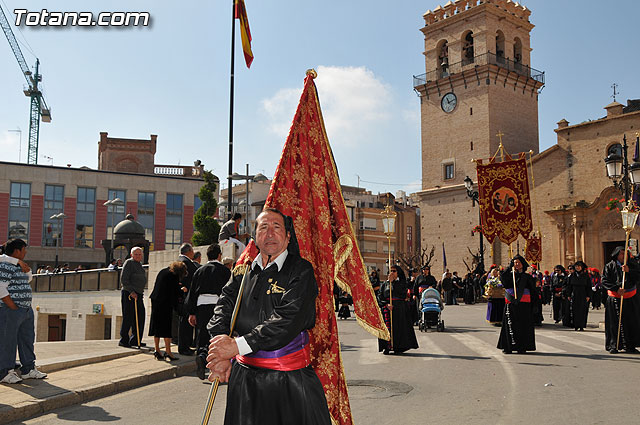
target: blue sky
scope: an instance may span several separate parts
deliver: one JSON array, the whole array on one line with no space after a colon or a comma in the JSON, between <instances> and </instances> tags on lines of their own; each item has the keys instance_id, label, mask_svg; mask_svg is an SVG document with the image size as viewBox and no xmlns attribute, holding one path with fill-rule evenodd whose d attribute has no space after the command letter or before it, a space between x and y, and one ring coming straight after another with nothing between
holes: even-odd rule
<instances>
[{"instance_id":1,"label":"blue sky","mask_svg":"<svg viewBox=\"0 0 640 425\"><path fill-rule=\"evenodd\" d=\"M299 98L306 68L318 69L317 83L328 134L343 184L364 186L375 193L403 189L413 193L420 188L420 142L419 101L412 89L412 75L424 74L422 15L445 1L326 0L322 2L283 0L266 1L246 0L253 40L254 62L248 71L243 63L238 30L236 53L234 172L244 173L247 162L251 172L273 175ZM228 170L228 132L231 0L174 2L164 1L78 1L0 0L5 13L16 8L56 11L148 11L153 19L150 28L45 28L23 27L15 32L30 67L36 62L32 51L40 58L46 99L52 110L53 122L41 126L38 164L97 167L97 143L101 130L114 137L143 138L158 134L156 163L189 165L198 158L224 181ZM636 32L640 3L632 0L620 0L613 3L571 0L527 0L522 3L532 10L532 67L546 72L546 85L539 98L540 150L554 145L556 122L565 117L572 124L604 116L603 107L612 101L612 82L619 84L619 102L640 97L640 50ZM26 162L29 103L21 91L25 82L6 40L0 35L0 148L2 160L19 160L18 134L7 130L22 129L22 162Z\"/></svg>"}]
</instances>

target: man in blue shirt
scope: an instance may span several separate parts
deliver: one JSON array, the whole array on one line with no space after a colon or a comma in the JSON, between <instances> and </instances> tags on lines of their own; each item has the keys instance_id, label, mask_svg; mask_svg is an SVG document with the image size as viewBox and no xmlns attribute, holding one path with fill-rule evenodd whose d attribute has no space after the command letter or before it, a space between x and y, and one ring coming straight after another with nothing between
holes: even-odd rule
<instances>
[{"instance_id":1,"label":"man in blue shirt","mask_svg":"<svg viewBox=\"0 0 640 425\"><path fill-rule=\"evenodd\" d=\"M10 257L8 261L0 262L0 382L14 384L26 379L42 379L48 375L37 370L35 363L34 342L35 338L34 321L34 314L31 306L32 292L29 284L30 272L25 272L18 262L22 262L27 252L27 244L21 239L14 239L7 242L4 246L4 253ZM21 376L14 370L16 354L16 350L18 350L21 366L20 370Z\"/></svg>"}]
</instances>

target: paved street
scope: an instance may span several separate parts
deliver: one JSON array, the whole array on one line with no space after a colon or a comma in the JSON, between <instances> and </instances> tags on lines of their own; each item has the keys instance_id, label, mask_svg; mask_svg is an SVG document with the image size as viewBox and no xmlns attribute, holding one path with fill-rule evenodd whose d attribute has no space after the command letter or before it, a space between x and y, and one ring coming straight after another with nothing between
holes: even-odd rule
<instances>
[{"instance_id":1,"label":"paved street","mask_svg":"<svg viewBox=\"0 0 640 425\"><path fill-rule=\"evenodd\" d=\"M443 314L447 329L445 333L417 333L420 348L398 356L384 356L377 352L377 341L362 330L353 319L338 322L343 346L343 361L349 385L351 405L356 424L420 424L427 423L450 424L512 424L516 423L583 424L637 423L638 410L636 398L621 398L620 394L636 394L640 375L640 356L622 354L610 356L604 349L604 332L597 328L597 322L603 319L603 310L590 313L588 330L580 333L553 325L546 308L544 326L536 329L537 353L505 355L495 348L499 329L484 322L485 304L469 306L447 306ZM41 425L80 422L88 424L115 421L123 423L186 424L199 423L209 387L191 375L130 391L78 406L63 409L21 423ZM226 387L221 387L211 421L212 425L222 424Z\"/></svg>"}]
</instances>

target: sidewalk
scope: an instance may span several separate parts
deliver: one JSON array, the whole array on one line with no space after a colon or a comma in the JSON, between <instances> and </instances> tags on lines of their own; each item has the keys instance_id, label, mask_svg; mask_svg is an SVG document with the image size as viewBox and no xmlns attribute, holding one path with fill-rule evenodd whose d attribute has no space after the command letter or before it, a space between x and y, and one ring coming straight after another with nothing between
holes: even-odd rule
<instances>
[{"instance_id":1,"label":"sidewalk","mask_svg":"<svg viewBox=\"0 0 640 425\"><path fill-rule=\"evenodd\" d=\"M59 408L81 403L193 372L195 368L194 357L177 355L180 359L174 362L158 361L152 356L153 349L140 350L118 347L118 340L99 340L93 341L44 342L35 344L38 368L49 374L48 378L41 380L25 380L18 384L0 384L0 425L28 418ZM153 340L145 339L149 347L153 347ZM177 347L172 347L172 352L177 353Z\"/></svg>"}]
</instances>

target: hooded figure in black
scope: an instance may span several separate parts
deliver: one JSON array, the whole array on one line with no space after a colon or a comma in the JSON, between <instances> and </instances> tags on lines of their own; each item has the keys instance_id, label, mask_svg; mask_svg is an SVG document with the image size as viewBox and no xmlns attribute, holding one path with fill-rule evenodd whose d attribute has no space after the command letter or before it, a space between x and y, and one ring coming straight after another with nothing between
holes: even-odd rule
<instances>
[{"instance_id":1,"label":"hooded figure in black","mask_svg":"<svg viewBox=\"0 0 640 425\"><path fill-rule=\"evenodd\" d=\"M529 265L523 257L518 254L511 261L509 267L504 270L501 275L502 284L505 289L505 308L501 331L497 347L508 354L514 352L523 353L536 350L535 341L534 323L532 303L538 302L538 298L534 296L536 289L535 279L525 271ZM513 270L515 270L515 291L514 288L514 275Z\"/></svg>"},{"instance_id":2,"label":"hooded figure in black","mask_svg":"<svg viewBox=\"0 0 640 425\"><path fill-rule=\"evenodd\" d=\"M401 353L410 349L417 349L418 345L413 326L413 318L406 301L408 285L403 271L401 267L397 265L390 266L389 279L381 284L381 288L378 294L378 301L382 311L384 319L388 329L392 329L392 341L388 341L379 339L379 350L386 354L392 351L396 354ZM392 296L390 302L390 281L392 284Z\"/></svg>"},{"instance_id":3,"label":"hooded figure in black","mask_svg":"<svg viewBox=\"0 0 640 425\"><path fill-rule=\"evenodd\" d=\"M562 319L562 301L563 289L565 285L566 275L566 271L562 265L555 265L554 272L551 278L552 306L553 312L553 316L555 323L559 323Z\"/></svg>"},{"instance_id":4,"label":"hooded figure in black","mask_svg":"<svg viewBox=\"0 0 640 425\"><path fill-rule=\"evenodd\" d=\"M589 301L592 295L591 286L591 281L586 264L582 261L577 261L574 265L574 272L568 277L569 299L571 303L571 309L573 317L573 323L575 330L579 330L583 331L587 324L587 320Z\"/></svg>"},{"instance_id":5,"label":"hooded figure in black","mask_svg":"<svg viewBox=\"0 0 640 425\"><path fill-rule=\"evenodd\" d=\"M257 218L256 243L260 251L251 265L247 277L234 329L234 338L228 338L232 316L243 274L235 275L224 288L208 327L212 341L207 359L212 373L209 380L219 376L222 382L229 381L224 425L277 425L281 424L330 425L331 421L322 384L310 363L309 332L315 325L318 289L311 263L301 258L291 218L274 209L265 209ZM231 367L230 360L235 357L235 361Z\"/></svg>"},{"instance_id":6,"label":"hooded figure in black","mask_svg":"<svg viewBox=\"0 0 640 425\"><path fill-rule=\"evenodd\" d=\"M629 256L626 267L624 265L624 248L619 246L614 251L611 257L611 261L605 265L602 276L602 285L607 291L608 296L605 302L605 323L606 349L612 354L622 350L633 353L637 353L636 347L640 346L640 299L636 292L638 282L640 278L640 268L634 259ZM622 312L622 320L619 344L617 344L621 297L624 297ZM622 289L623 277L623 270L625 275L624 289Z\"/></svg>"}]
</instances>

